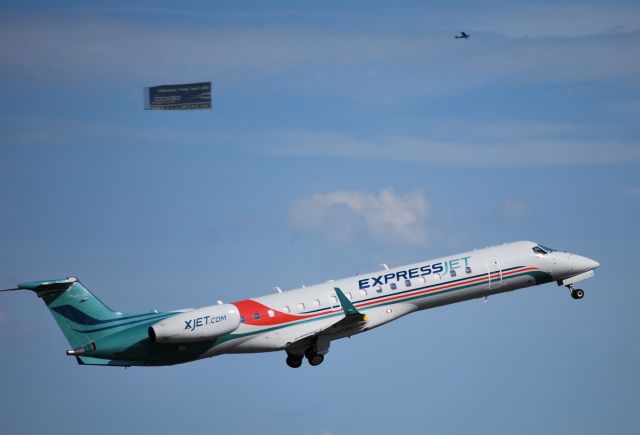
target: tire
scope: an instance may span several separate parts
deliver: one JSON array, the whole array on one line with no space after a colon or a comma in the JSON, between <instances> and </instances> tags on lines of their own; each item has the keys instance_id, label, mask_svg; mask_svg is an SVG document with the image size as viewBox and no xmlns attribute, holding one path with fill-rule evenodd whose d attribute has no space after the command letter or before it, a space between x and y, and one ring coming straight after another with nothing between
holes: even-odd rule
<instances>
[{"instance_id":1,"label":"tire","mask_svg":"<svg viewBox=\"0 0 640 435\"><path fill-rule=\"evenodd\" d=\"M304 355L306 358L310 360L311 358L317 354L317 349L315 346L311 346L305 350L305 354Z\"/></svg>"},{"instance_id":2,"label":"tire","mask_svg":"<svg viewBox=\"0 0 640 435\"><path fill-rule=\"evenodd\" d=\"M324 358L324 356L319 354L316 354L308 358L309 363L311 366L315 366L319 365L323 362Z\"/></svg>"},{"instance_id":3,"label":"tire","mask_svg":"<svg viewBox=\"0 0 640 435\"><path fill-rule=\"evenodd\" d=\"M297 368L301 367L302 363L302 356L298 357L292 356L288 356L286 359L286 363L289 367L293 368Z\"/></svg>"}]
</instances>

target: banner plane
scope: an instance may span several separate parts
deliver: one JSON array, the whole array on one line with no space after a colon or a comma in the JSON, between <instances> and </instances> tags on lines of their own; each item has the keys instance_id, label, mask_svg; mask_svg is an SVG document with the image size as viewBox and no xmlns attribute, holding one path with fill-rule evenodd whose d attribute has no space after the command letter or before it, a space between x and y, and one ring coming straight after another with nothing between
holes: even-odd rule
<instances>
[{"instance_id":1,"label":"banner plane","mask_svg":"<svg viewBox=\"0 0 640 435\"><path fill-rule=\"evenodd\" d=\"M145 110L183 110L206 109L211 109L212 105L211 88L211 82L201 82L186 84L164 85L144 88L145 106Z\"/></svg>"}]
</instances>

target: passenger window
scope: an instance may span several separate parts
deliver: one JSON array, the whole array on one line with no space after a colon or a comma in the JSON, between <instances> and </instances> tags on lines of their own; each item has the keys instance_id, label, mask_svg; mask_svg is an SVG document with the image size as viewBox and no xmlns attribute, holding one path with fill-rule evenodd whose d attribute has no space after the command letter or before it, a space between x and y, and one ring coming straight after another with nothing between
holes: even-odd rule
<instances>
[{"instance_id":1,"label":"passenger window","mask_svg":"<svg viewBox=\"0 0 640 435\"><path fill-rule=\"evenodd\" d=\"M411 287L411 281L410 279L406 279L404 282L406 287Z\"/></svg>"},{"instance_id":2,"label":"passenger window","mask_svg":"<svg viewBox=\"0 0 640 435\"><path fill-rule=\"evenodd\" d=\"M289 313L290 311L290 310L289 306L284 306L283 309L284 312Z\"/></svg>"},{"instance_id":3,"label":"passenger window","mask_svg":"<svg viewBox=\"0 0 640 435\"><path fill-rule=\"evenodd\" d=\"M426 277L421 277L422 282L425 283L427 282Z\"/></svg>"},{"instance_id":4,"label":"passenger window","mask_svg":"<svg viewBox=\"0 0 640 435\"><path fill-rule=\"evenodd\" d=\"M260 313L257 312L253 314L254 321L255 320L260 320Z\"/></svg>"},{"instance_id":5,"label":"passenger window","mask_svg":"<svg viewBox=\"0 0 640 435\"><path fill-rule=\"evenodd\" d=\"M268 312L267 311L269 317L273 317L275 316L275 312L273 310L269 309Z\"/></svg>"},{"instance_id":6,"label":"passenger window","mask_svg":"<svg viewBox=\"0 0 640 435\"><path fill-rule=\"evenodd\" d=\"M244 316L240 316L240 321L241 323L245 323L245 319Z\"/></svg>"},{"instance_id":7,"label":"passenger window","mask_svg":"<svg viewBox=\"0 0 640 435\"><path fill-rule=\"evenodd\" d=\"M330 297L331 305L333 306L337 305L338 301L336 296L334 295L330 295Z\"/></svg>"},{"instance_id":8,"label":"passenger window","mask_svg":"<svg viewBox=\"0 0 640 435\"><path fill-rule=\"evenodd\" d=\"M397 287L396 283L391 283L390 286L391 290L396 290L397 288Z\"/></svg>"},{"instance_id":9,"label":"passenger window","mask_svg":"<svg viewBox=\"0 0 640 435\"><path fill-rule=\"evenodd\" d=\"M301 302L302 303L298 303L298 307L299 311L304 311L305 307L305 304Z\"/></svg>"},{"instance_id":10,"label":"passenger window","mask_svg":"<svg viewBox=\"0 0 640 435\"><path fill-rule=\"evenodd\" d=\"M352 294L349 292L348 292L345 294L348 299L348 300L352 300Z\"/></svg>"},{"instance_id":11,"label":"passenger window","mask_svg":"<svg viewBox=\"0 0 640 435\"><path fill-rule=\"evenodd\" d=\"M470 266L466 266L465 268L465 272L468 274L471 274L472 272L472 270Z\"/></svg>"},{"instance_id":12,"label":"passenger window","mask_svg":"<svg viewBox=\"0 0 640 435\"><path fill-rule=\"evenodd\" d=\"M381 287L379 286L377 287L376 288L376 292L378 293L382 293L383 291Z\"/></svg>"},{"instance_id":13,"label":"passenger window","mask_svg":"<svg viewBox=\"0 0 640 435\"><path fill-rule=\"evenodd\" d=\"M320 301L319 299L315 299L314 301L314 305L317 307L320 307Z\"/></svg>"},{"instance_id":14,"label":"passenger window","mask_svg":"<svg viewBox=\"0 0 640 435\"><path fill-rule=\"evenodd\" d=\"M450 272L450 276L452 277L456 277L456 275L457 275L455 270L451 270Z\"/></svg>"},{"instance_id":15,"label":"passenger window","mask_svg":"<svg viewBox=\"0 0 640 435\"><path fill-rule=\"evenodd\" d=\"M360 293L363 296L367 296L368 292L367 294L367 290L362 289L361 288Z\"/></svg>"}]
</instances>

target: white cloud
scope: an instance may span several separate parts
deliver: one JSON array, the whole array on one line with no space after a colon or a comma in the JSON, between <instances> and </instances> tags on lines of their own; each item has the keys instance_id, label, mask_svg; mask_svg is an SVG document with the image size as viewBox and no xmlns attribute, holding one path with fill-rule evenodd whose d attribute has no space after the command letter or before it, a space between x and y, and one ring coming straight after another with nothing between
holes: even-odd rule
<instances>
[{"instance_id":1,"label":"white cloud","mask_svg":"<svg viewBox=\"0 0 640 435\"><path fill-rule=\"evenodd\" d=\"M598 139L607 135L597 126L580 126L540 122L495 122L479 123L471 121L453 120L426 122L430 137L390 135L370 138L328 131L294 130L264 132L239 140L234 135L222 132L196 131L190 128L157 126L153 128L134 127L121 123L85 123L76 127L72 123L56 120L32 120L16 119L15 124L0 132L0 140L9 143L39 143L48 144L61 142L80 141L90 144L108 140L110 144L133 143L198 145L230 140L259 154L282 156L324 156L362 160L383 160L420 163L438 166L465 167L620 165L640 163L640 142Z\"/></svg>"},{"instance_id":2,"label":"white cloud","mask_svg":"<svg viewBox=\"0 0 640 435\"><path fill-rule=\"evenodd\" d=\"M637 8L581 8L577 25L573 8L536 8L529 14L506 10L502 15L512 18L501 22L489 16L478 22L487 32L475 34L469 42L461 44L451 38L451 30L411 32L384 32L374 26L327 30L322 26L312 24L304 27L227 24L179 24L119 17L106 14L99 18L90 14L70 17L18 15L5 17L0 28L0 55L3 61L0 71L14 79L80 86L100 80L102 84L126 81L139 81L141 86L165 81L214 79L214 87L245 86L257 80L270 78L268 86L288 88L295 86L322 89L359 99L401 101L489 83L538 83L548 81L614 79L626 78L636 83L640 68L640 58L634 54L640 37ZM534 34L536 29L542 29L541 35L588 35L583 37L525 38L519 36ZM629 34L603 34L601 30L616 27L615 23L634 32ZM547 24L553 17L554 25Z\"/></svg>"},{"instance_id":3,"label":"white cloud","mask_svg":"<svg viewBox=\"0 0 640 435\"><path fill-rule=\"evenodd\" d=\"M384 189L377 195L360 191L338 191L314 195L296 201L289 210L290 220L293 226L299 231L318 232L336 241L343 240L350 240L362 231L369 237L377 241L396 242L411 245L418 245L424 243L427 237L426 220L428 216L428 206L423 193L419 190L401 195L396 195L392 189Z\"/></svg>"},{"instance_id":4,"label":"white cloud","mask_svg":"<svg viewBox=\"0 0 640 435\"><path fill-rule=\"evenodd\" d=\"M421 138L401 136L392 136L368 140L331 132L290 131L281 134L279 139L264 152L269 154L284 155L330 156L357 159L383 159L416 162L444 166L483 167L523 166L536 165L546 166L565 165L594 165L639 163L640 159L640 144L633 142L607 141L583 141L575 139L549 138L515 138L511 141L501 141L497 144L489 140L478 142L462 142L455 143Z\"/></svg>"},{"instance_id":5,"label":"white cloud","mask_svg":"<svg viewBox=\"0 0 640 435\"><path fill-rule=\"evenodd\" d=\"M484 8L473 15L471 25L478 29L501 33L511 37L527 37L531 38L558 37L576 37L603 34L609 32L632 32L640 30L640 6L632 3L624 4L614 4L607 2L600 4L589 4L579 2L571 4L553 2L546 4L539 4L535 3L506 9L501 6L500 13L496 13L495 8Z\"/></svg>"},{"instance_id":6,"label":"white cloud","mask_svg":"<svg viewBox=\"0 0 640 435\"><path fill-rule=\"evenodd\" d=\"M3 63L3 69L25 73L27 77L44 74L55 79L85 80L99 78L110 80L120 76L129 79L162 80L185 76L185 65L189 65L190 76L195 80L212 76L227 80L239 81L266 76L302 66L316 68L320 66L351 65L364 61L385 60L394 55L395 50L408 40L402 37L353 32L328 32L306 28L279 28L259 26L185 25L163 23L156 25L129 19L88 16L70 19L58 17L29 17L17 16L4 22L0 30L0 37L5 43L0 46L0 54L9 61Z\"/></svg>"},{"instance_id":7,"label":"white cloud","mask_svg":"<svg viewBox=\"0 0 640 435\"><path fill-rule=\"evenodd\" d=\"M174 126L158 125L153 127L133 126L129 123L117 122L87 122L79 123L62 119L51 118L47 119L35 118L15 117L0 133L0 140L6 143L27 144L39 144L68 143L74 141L90 144L106 140L111 144L130 144L134 143L163 144L205 144L224 139L232 138L221 133L208 131L195 131L191 128L178 125Z\"/></svg>"}]
</instances>

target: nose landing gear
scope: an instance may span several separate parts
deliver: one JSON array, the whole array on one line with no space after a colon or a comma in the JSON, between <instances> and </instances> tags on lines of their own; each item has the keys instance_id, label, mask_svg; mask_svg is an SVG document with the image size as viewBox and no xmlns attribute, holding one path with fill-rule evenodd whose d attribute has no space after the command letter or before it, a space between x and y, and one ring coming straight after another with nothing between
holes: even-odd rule
<instances>
[{"instance_id":1,"label":"nose landing gear","mask_svg":"<svg viewBox=\"0 0 640 435\"><path fill-rule=\"evenodd\" d=\"M582 299L584 296L584 291L581 289L575 289L571 291L571 295L573 299Z\"/></svg>"},{"instance_id":2,"label":"nose landing gear","mask_svg":"<svg viewBox=\"0 0 640 435\"><path fill-rule=\"evenodd\" d=\"M572 298L578 300L583 298L585 293L584 292L582 289L574 289L572 285L567 285L567 288L572 292L570 293Z\"/></svg>"}]
</instances>

